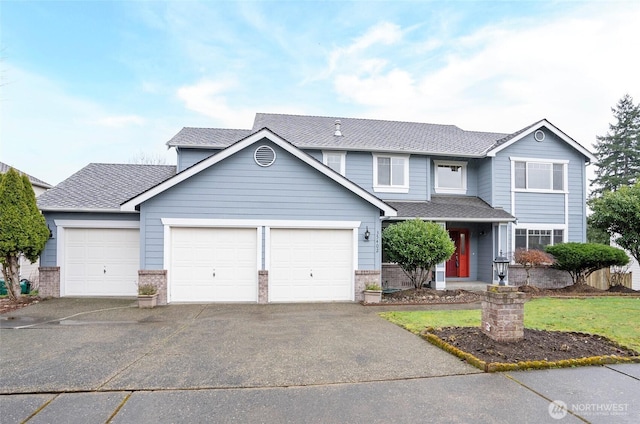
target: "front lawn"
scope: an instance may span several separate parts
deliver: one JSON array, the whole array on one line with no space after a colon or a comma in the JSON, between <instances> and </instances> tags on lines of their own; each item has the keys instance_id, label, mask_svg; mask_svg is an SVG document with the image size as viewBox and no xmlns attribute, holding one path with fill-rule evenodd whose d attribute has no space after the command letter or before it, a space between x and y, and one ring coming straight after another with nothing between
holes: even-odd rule
<instances>
[{"instance_id":1,"label":"front lawn","mask_svg":"<svg viewBox=\"0 0 640 424\"><path fill-rule=\"evenodd\" d=\"M595 298L575 299L541 298L533 299L525 304L524 324L526 328L545 330L583 332L605 336L629 348L640 351L640 298L622 297L599 297ZM443 311L422 311L390 312L380 313L382 317L415 333L419 333L426 327L462 327L479 326L481 319L481 310L445 310Z\"/></svg>"}]
</instances>

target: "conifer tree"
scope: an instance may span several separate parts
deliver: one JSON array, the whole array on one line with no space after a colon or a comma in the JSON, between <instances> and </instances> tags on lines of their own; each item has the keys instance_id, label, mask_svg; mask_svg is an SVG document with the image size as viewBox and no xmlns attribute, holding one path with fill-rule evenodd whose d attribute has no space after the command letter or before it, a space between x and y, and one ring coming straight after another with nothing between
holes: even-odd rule
<instances>
[{"instance_id":1,"label":"conifer tree","mask_svg":"<svg viewBox=\"0 0 640 424\"><path fill-rule=\"evenodd\" d=\"M12 168L0 178L0 262L5 279L5 285L9 298L14 301L19 300L21 295L19 277L19 258L21 254L33 262L40 254L44 248L49 232L44 218L36 206L35 194L28 178L20 176L18 172Z\"/></svg>"},{"instance_id":2,"label":"conifer tree","mask_svg":"<svg viewBox=\"0 0 640 424\"><path fill-rule=\"evenodd\" d=\"M609 130L605 136L597 136L596 151L597 163L596 178L590 183L593 189L592 196L596 197L607 191L614 191L624 185L632 185L640 180L640 104L635 105L631 96L627 94L620 99L615 108L611 108L616 122L609 125Z\"/></svg>"}]
</instances>

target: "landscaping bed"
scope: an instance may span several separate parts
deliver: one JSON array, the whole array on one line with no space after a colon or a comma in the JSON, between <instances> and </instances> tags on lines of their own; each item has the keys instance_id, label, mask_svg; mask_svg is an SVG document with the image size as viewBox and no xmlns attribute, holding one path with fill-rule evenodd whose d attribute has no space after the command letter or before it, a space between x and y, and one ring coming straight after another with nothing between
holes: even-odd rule
<instances>
[{"instance_id":1,"label":"landscaping bed","mask_svg":"<svg viewBox=\"0 0 640 424\"><path fill-rule=\"evenodd\" d=\"M403 305L406 304L427 304L432 303L436 304L449 303L471 303L481 301L484 295L480 292L475 292L457 289L458 290L440 290L424 288L425 289L409 289L383 295L381 303L386 305L393 304Z\"/></svg>"},{"instance_id":2,"label":"landscaping bed","mask_svg":"<svg viewBox=\"0 0 640 424\"><path fill-rule=\"evenodd\" d=\"M472 354L485 362L516 363L524 361L557 361L569 359L614 355L624 357L637 357L638 353L630 349L624 348L602 336L575 332L549 331L524 328L524 339L519 342L513 342L499 343L482 333L479 327L445 327L447 328L429 329L428 332L437 336L443 341L459 349Z\"/></svg>"}]
</instances>

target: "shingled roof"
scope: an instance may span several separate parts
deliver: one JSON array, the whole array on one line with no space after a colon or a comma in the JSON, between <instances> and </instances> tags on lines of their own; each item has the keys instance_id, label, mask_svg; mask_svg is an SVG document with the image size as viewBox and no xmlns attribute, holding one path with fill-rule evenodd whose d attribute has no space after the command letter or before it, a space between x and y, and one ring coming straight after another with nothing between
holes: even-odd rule
<instances>
[{"instance_id":1,"label":"shingled roof","mask_svg":"<svg viewBox=\"0 0 640 424\"><path fill-rule=\"evenodd\" d=\"M458 126L422 123L351 118L257 113L251 130L185 127L166 144L171 147L225 148L237 141L263 128L267 128L299 148L321 148L345 150L385 151L475 157L482 157L499 140L508 136L507 134L461 130ZM341 136L335 136L336 120L340 120Z\"/></svg>"},{"instance_id":2,"label":"shingled roof","mask_svg":"<svg viewBox=\"0 0 640 424\"><path fill-rule=\"evenodd\" d=\"M127 200L175 175L177 167L165 165L109 164L93 163L88 165L39 197L37 201L40 210L88 210L119 211L121 204Z\"/></svg>"},{"instance_id":3,"label":"shingled roof","mask_svg":"<svg viewBox=\"0 0 640 424\"><path fill-rule=\"evenodd\" d=\"M398 211L397 219L418 218L441 221L452 221L461 220L475 222L506 222L515 221L516 218L501 208L494 208L478 197L464 196L432 196L430 201L399 202L393 201L386 202Z\"/></svg>"},{"instance_id":4,"label":"shingled roof","mask_svg":"<svg viewBox=\"0 0 640 424\"><path fill-rule=\"evenodd\" d=\"M30 175L2 162L0 162L0 174L6 173L11 168L13 168L21 174L27 175L32 185L48 189L52 187L51 185L41 180Z\"/></svg>"},{"instance_id":5,"label":"shingled roof","mask_svg":"<svg viewBox=\"0 0 640 424\"><path fill-rule=\"evenodd\" d=\"M253 131L246 129L232 129L210 128L203 128L185 127L165 144L170 147L187 147L224 148L250 135Z\"/></svg>"}]
</instances>

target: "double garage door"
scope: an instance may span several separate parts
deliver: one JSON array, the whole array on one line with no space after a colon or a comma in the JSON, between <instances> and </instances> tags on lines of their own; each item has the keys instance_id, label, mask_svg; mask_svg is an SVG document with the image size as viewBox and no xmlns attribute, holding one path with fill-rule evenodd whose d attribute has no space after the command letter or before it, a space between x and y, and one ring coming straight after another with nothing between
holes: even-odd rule
<instances>
[{"instance_id":1,"label":"double garage door","mask_svg":"<svg viewBox=\"0 0 640 424\"><path fill-rule=\"evenodd\" d=\"M169 278L169 302L256 302L258 298L258 274L263 257L269 271L268 298L270 302L292 302L353 300L353 230L337 229L296 229L274 228L269 230L262 250L262 228L200 228L176 227L171 229L171 244Z\"/></svg>"}]
</instances>

